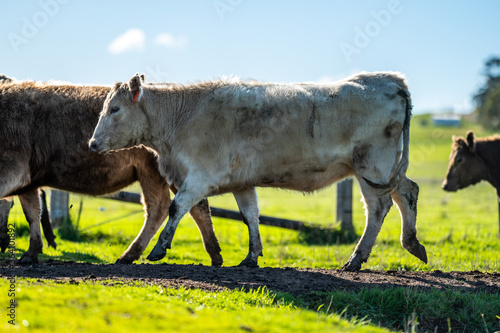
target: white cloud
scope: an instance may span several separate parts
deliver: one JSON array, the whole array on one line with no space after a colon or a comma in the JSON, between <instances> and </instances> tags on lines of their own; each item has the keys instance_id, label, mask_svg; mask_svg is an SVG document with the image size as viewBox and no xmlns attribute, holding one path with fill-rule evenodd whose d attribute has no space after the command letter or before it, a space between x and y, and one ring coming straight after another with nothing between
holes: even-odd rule
<instances>
[{"instance_id":1,"label":"white cloud","mask_svg":"<svg viewBox=\"0 0 500 333\"><path fill-rule=\"evenodd\" d=\"M187 37L183 36L176 37L168 33L159 33L155 38L155 42L157 45L161 45L166 47L168 48L181 49L185 47L187 43Z\"/></svg>"},{"instance_id":2,"label":"white cloud","mask_svg":"<svg viewBox=\"0 0 500 333\"><path fill-rule=\"evenodd\" d=\"M108 51L112 54L119 54L131 50L143 50L145 45L145 35L143 31L139 29L128 29L124 34L119 36L110 43L108 47Z\"/></svg>"}]
</instances>

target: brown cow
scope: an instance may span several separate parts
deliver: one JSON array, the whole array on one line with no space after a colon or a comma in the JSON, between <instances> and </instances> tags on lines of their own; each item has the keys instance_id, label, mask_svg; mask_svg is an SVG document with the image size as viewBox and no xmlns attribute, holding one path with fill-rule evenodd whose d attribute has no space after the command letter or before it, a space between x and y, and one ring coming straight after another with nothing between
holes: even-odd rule
<instances>
[{"instance_id":1,"label":"brown cow","mask_svg":"<svg viewBox=\"0 0 500 333\"><path fill-rule=\"evenodd\" d=\"M453 137L452 150L449 159L449 164L446 176L441 186L445 191L454 192L458 190L477 183L483 180L488 181L496 190L500 199L500 136L494 136L475 139L473 131L468 131L465 139L461 137Z\"/></svg>"},{"instance_id":2,"label":"brown cow","mask_svg":"<svg viewBox=\"0 0 500 333\"><path fill-rule=\"evenodd\" d=\"M359 182L365 203L367 215L365 230L354 252L344 266L344 270L358 270L368 258L387 213L394 201L400 210L402 219L401 245L422 261L427 262L426 250L416 239L416 215L419 185L405 177L409 153L409 129L411 114L411 99L404 77L397 73L379 72L375 73L362 73L332 84L295 83L291 84L233 80L220 80L189 85L155 86L143 85L138 74L127 83L117 83L108 96L90 144L91 148L102 153L143 144L154 149L159 155L160 173L180 189L169 208L169 219L148 259L158 260L164 257L171 243L180 219L196 202L205 197L229 192L233 193L249 232L249 253L240 265L257 266L262 247L259 230L259 211L255 186L274 187L308 192L318 190L346 177L355 176Z\"/></svg>"},{"instance_id":3,"label":"brown cow","mask_svg":"<svg viewBox=\"0 0 500 333\"><path fill-rule=\"evenodd\" d=\"M41 83L26 81L7 81L0 85L0 155L0 198L17 195L30 226L30 244L28 250L21 259L22 263L36 262L43 245L40 230L40 187L47 186L67 191L92 195L101 195L114 192L127 186L138 180L142 188L142 200L146 214L144 225L136 238L118 260L119 263L130 263L138 259L168 214L168 209L171 201L170 196L169 185L159 173L156 154L143 147L104 155L95 153L90 150L87 143L98 120L99 113L102 109L104 100L111 88L102 86L83 86L64 84ZM213 265L222 265L220 250L211 222L207 200L203 200L190 211L201 232L205 247L211 258Z\"/></svg>"}]
</instances>

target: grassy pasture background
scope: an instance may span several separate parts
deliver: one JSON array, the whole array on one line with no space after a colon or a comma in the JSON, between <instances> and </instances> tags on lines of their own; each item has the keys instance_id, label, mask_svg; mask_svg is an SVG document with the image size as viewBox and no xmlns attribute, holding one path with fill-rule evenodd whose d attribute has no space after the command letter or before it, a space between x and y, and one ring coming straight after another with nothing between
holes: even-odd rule
<instances>
[{"instance_id":1,"label":"grassy pasture background","mask_svg":"<svg viewBox=\"0 0 500 333\"><path fill-rule=\"evenodd\" d=\"M136 326L145 329L170 329L186 331L251 331L255 332L308 331L383 331L387 328L410 331L419 331L419 322L430 317L451 318L451 322L464 322L469 331L488 329L489 333L500 329L500 300L494 295L462 294L437 292L433 295L411 290L377 291L358 293L333 291L310 299L297 299L285 294L274 294L264 290L248 293L241 291L218 294L200 291L172 290L142 283L131 285L101 284L62 285L42 280L18 279L19 320L25 319L29 326L18 325L15 329L28 329L41 332L58 330L73 331L132 331ZM399 245L400 219L398 209L394 205L385 221L370 258L362 269L391 270L500 271L500 249L497 200L495 192L489 184L482 183L455 193L446 193L440 187L447 168L452 135L465 135L466 130L473 129L477 136L489 135L467 119L460 128L445 128L433 126L429 115L412 119L409 176L420 185L417 222L418 238L428 251L429 263L423 264ZM70 260L97 263L113 263L136 236L143 223L142 206L103 199L71 195L71 217L79 232L78 242L57 238L58 250L45 248L41 259ZM306 241L303 233L261 225L264 256L260 261L260 266L340 268L354 250L355 243L344 244ZM266 189L259 189L261 214L306 221L318 224L334 226L336 193L335 186L312 194ZM190 217L185 217L178 228L172 247L163 262L182 264L211 264L203 248L198 230ZM241 222L212 218L226 266L237 265L247 254L248 234L246 226ZM16 245L18 257L28 248L28 228L17 199L10 218L18 230ZM354 182L353 221L358 236L362 233L365 218L358 185ZM230 194L209 199L212 206L238 210ZM145 258L156 242L156 236L139 262L148 262ZM0 304L8 304L7 293L1 292ZM0 290L7 290L7 282L3 279ZM14 329L2 321L0 327ZM78 219L79 205L83 212ZM140 191L136 185L130 191ZM94 324L88 322L87 318L93 318Z\"/></svg>"}]
</instances>

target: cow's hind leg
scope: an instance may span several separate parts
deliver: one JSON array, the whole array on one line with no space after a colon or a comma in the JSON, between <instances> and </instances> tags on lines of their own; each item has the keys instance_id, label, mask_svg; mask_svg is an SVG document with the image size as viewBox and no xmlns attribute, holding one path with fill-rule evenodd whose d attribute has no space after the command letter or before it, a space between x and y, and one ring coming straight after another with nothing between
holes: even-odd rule
<instances>
[{"instance_id":1,"label":"cow's hind leg","mask_svg":"<svg viewBox=\"0 0 500 333\"><path fill-rule=\"evenodd\" d=\"M412 254L427 264L427 254L424 246L419 243L416 236L416 225L417 205L419 188L417 184L411 180L403 176L396 188L391 193L392 198L397 205L399 209L402 221L401 241L401 245Z\"/></svg>"},{"instance_id":2,"label":"cow's hind leg","mask_svg":"<svg viewBox=\"0 0 500 333\"><path fill-rule=\"evenodd\" d=\"M0 200L0 246L1 252L5 252L5 251L9 245L10 239L8 232L8 221L10 210L13 204L12 196L11 197Z\"/></svg>"},{"instance_id":3,"label":"cow's hind leg","mask_svg":"<svg viewBox=\"0 0 500 333\"><path fill-rule=\"evenodd\" d=\"M143 226L137 236L124 253L119 258L115 263L122 264L130 264L141 256L151 240L159 229L168 215L168 209L171 202L169 186L166 182L160 179L158 183L153 183L146 179L140 179L142 190L141 203L142 201L145 213L145 218Z\"/></svg>"},{"instance_id":4,"label":"cow's hind leg","mask_svg":"<svg viewBox=\"0 0 500 333\"><path fill-rule=\"evenodd\" d=\"M206 198L202 200L190 210L190 214L196 223L202 237L204 247L206 251L209 255L211 259L211 266L221 266L223 263L223 259L221 253L220 255L221 249L218 240L216 237L215 232L211 218L209 204Z\"/></svg>"},{"instance_id":5,"label":"cow's hind leg","mask_svg":"<svg viewBox=\"0 0 500 333\"><path fill-rule=\"evenodd\" d=\"M40 192L41 212L41 224L43 231L45 237L48 243L48 245L56 249L57 245L55 241L55 236L53 232L51 221L49 216L49 212L47 207L46 196L45 191L41 190Z\"/></svg>"},{"instance_id":6,"label":"cow's hind leg","mask_svg":"<svg viewBox=\"0 0 500 333\"><path fill-rule=\"evenodd\" d=\"M233 193L243 218L244 223L248 226L249 234L249 252L247 256L238 266L258 267L258 257L263 255L262 252L262 244L259 229L259 211L257 195L255 188L249 189L249 190Z\"/></svg>"},{"instance_id":7,"label":"cow's hind leg","mask_svg":"<svg viewBox=\"0 0 500 333\"><path fill-rule=\"evenodd\" d=\"M360 184L363 197L365 203L366 217L366 222L364 231L353 253L342 269L348 271L356 271L360 270L362 263L366 262L371 252L372 248L379 233L385 217L392 205L392 200L388 190L387 189L379 188L370 185L362 178L357 178Z\"/></svg>"},{"instance_id":8,"label":"cow's hind leg","mask_svg":"<svg viewBox=\"0 0 500 333\"><path fill-rule=\"evenodd\" d=\"M30 241L28 251L24 253L24 254L18 262L22 264L38 263L38 254L42 253L43 244L40 226L40 217L41 211L40 194L38 188L18 196L26 218L29 224L30 230Z\"/></svg>"}]
</instances>

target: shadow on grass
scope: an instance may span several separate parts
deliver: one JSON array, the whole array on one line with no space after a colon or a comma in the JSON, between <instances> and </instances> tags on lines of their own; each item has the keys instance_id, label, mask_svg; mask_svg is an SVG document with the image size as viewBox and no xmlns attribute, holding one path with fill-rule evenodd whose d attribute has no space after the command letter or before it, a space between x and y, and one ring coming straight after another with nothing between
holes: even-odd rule
<instances>
[{"instance_id":1,"label":"shadow on grass","mask_svg":"<svg viewBox=\"0 0 500 333\"><path fill-rule=\"evenodd\" d=\"M305 243L309 245L320 245L343 244L350 244L356 242L359 238L357 234L353 231L345 231L340 229L340 227L324 226L319 227L306 225L303 229L299 231L298 237L300 241Z\"/></svg>"},{"instance_id":2,"label":"shadow on grass","mask_svg":"<svg viewBox=\"0 0 500 333\"><path fill-rule=\"evenodd\" d=\"M15 223L15 231L16 237L30 236L30 231L29 226L27 223Z\"/></svg>"},{"instance_id":3,"label":"shadow on grass","mask_svg":"<svg viewBox=\"0 0 500 333\"><path fill-rule=\"evenodd\" d=\"M73 262L98 263L107 263L95 255L91 254L72 252L63 251L61 255L57 255L51 256L43 254L39 254L39 261L50 261Z\"/></svg>"},{"instance_id":4,"label":"shadow on grass","mask_svg":"<svg viewBox=\"0 0 500 333\"><path fill-rule=\"evenodd\" d=\"M109 234L99 230L92 232L89 230L99 226L119 221L132 215L133 215L143 212L140 210L98 223L83 229L79 228L78 223L74 224L69 219L64 221L58 231L58 233L61 239L77 242L107 242L111 244L128 244L132 241L132 237L126 237L123 233Z\"/></svg>"},{"instance_id":5,"label":"shadow on grass","mask_svg":"<svg viewBox=\"0 0 500 333\"><path fill-rule=\"evenodd\" d=\"M40 262L60 262L61 264L68 263L72 263L79 262L100 264L109 263L104 261L98 257L92 254L69 252L63 251L61 255L53 255L39 254L38 258ZM5 261L3 264L5 265L10 264L11 257L11 253L5 252L7 253L0 253L0 261ZM16 259L14 264L17 264L17 260L21 258L25 251L25 250L16 247L14 252Z\"/></svg>"},{"instance_id":6,"label":"shadow on grass","mask_svg":"<svg viewBox=\"0 0 500 333\"><path fill-rule=\"evenodd\" d=\"M83 232L79 233L78 242L98 242L103 243L105 242L109 244L116 245L128 245L133 241L133 237L124 235L124 233L120 231L114 234L105 233L105 232L99 230L95 232Z\"/></svg>"}]
</instances>

